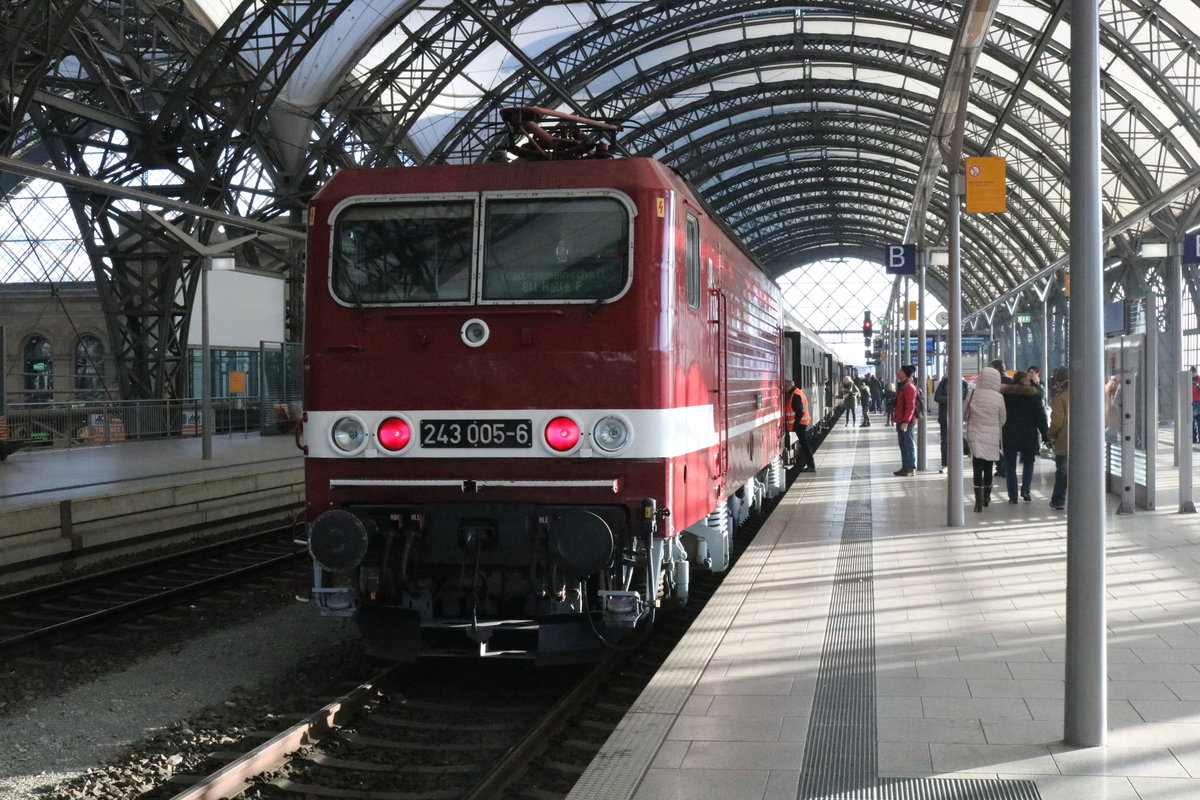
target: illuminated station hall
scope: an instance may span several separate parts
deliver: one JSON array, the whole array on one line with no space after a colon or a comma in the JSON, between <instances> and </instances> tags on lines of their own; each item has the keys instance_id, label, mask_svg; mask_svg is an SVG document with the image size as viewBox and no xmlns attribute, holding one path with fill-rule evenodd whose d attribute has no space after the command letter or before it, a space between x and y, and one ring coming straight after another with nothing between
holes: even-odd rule
<instances>
[{"instance_id":1,"label":"illuminated station hall","mask_svg":"<svg viewBox=\"0 0 1200 800\"><path fill-rule=\"evenodd\" d=\"M817 0L803 4L734 0L8 0L0 11L0 799L18 800L1195 800L1200 797L1200 523L1195 504L1200 407L1200 0Z\"/></svg>"}]
</instances>

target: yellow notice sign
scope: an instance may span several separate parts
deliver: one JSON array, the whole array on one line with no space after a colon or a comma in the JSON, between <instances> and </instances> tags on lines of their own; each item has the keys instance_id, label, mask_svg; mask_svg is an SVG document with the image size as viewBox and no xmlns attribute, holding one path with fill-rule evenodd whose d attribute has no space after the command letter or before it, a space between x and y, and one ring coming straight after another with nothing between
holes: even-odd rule
<instances>
[{"instance_id":1,"label":"yellow notice sign","mask_svg":"<svg viewBox=\"0 0 1200 800\"><path fill-rule=\"evenodd\" d=\"M918 302L914 300L909 300L908 316L909 320L917 320Z\"/></svg>"},{"instance_id":2,"label":"yellow notice sign","mask_svg":"<svg viewBox=\"0 0 1200 800\"><path fill-rule=\"evenodd\" d=\"M231 370L228 374L229 393L234 394L245 393L247 390L247 372L241 371Z\"/></svg>"},{"instance_id":3,"label":"yellow notice sign","mask_svg":"<svg viewBox=\"0 0 1200 800\"><path fill-rule=\"evenodd\" d=\"M972 157L966 159L966 212L971 213L1001 213L1006 211L1006 163L1004 157Z\"/></svg>"}]
</instances>

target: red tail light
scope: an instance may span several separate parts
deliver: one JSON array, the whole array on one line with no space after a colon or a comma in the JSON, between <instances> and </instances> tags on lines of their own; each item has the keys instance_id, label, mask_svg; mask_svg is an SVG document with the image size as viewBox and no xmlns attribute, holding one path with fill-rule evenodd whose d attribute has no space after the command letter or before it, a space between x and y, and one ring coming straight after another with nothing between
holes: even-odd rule
<instances>
[{"instance_id":1,"label":"red tail light","mask_svg":"<svg viewBox=\"0 0 1200 800\"><path fill-rule=\"evenodd\" d=\"M396 417L389 417L380 424L378 431L378 440L385 449L395 452L403 449L409 444L412 434L411 426L403 419Z\"/></svg>"},{"instance_id":2,"label":"red tail light","mask_svg":"<svg viewBox=\"0 0 1200 800\"><path fill-rule=\"evenodd\" d=\"M564 452L573 449L579 441L581 435L579 425L569 417L561 416L553 419L546 426L544 436L547 443L554 451Z\"/></svg>"}]
</instances>

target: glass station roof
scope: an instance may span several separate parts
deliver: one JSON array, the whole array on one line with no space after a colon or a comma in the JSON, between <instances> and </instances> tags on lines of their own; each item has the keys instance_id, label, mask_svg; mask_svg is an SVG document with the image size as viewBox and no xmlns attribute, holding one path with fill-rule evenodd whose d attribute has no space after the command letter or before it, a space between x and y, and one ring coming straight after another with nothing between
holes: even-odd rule
<instances>
[{"instance_id":1,"label":"glass station roof","mask_svg":"<svg viewBox=\"0 0 1200 800\"><path fill-rule=\"evenodd\" d=\"M729 0L570 2L319 0L95 0L70 4L69 18L48 23L41 2L1 12L23 46L0 56L11 82L0 124L0 153L117 184L144 187L231 213L298 225L306 197L338 166L478 161L500 147L499 108L532 105L618 121L625 152L661 159L687 175L774 275L861 258L878 262L885 245L902 241L920 213L926 248L946 245L947 170L936 178L927 208L914 206L920 172L959 32L969 14L993 11L977 64L968 79L963 155L997 155L1007 159L1008 212L963 217L964 308L976 309L1067 255L1070 31L1066 3L1034 0L970 2L836 0L799 4ZM1200 8L1195 0L1102 1L1101 12L1104 221L1114 256L1131 262L1140 244L1194 226L1200 191ZM119 271L115 230L137 229L135 202L116 200L63 212L49 206L64 193L10 172L0 173L0 281L90 279L89 271ZM285 269L294 252L268 241L251 258L262 268ZM62 247L61 226L73 226L82 243L74 254ZM55 251L30 256L29 240L41 236ZM930 288L945 301L944 277L933 267Z\"/></svg>"}]
</instances>

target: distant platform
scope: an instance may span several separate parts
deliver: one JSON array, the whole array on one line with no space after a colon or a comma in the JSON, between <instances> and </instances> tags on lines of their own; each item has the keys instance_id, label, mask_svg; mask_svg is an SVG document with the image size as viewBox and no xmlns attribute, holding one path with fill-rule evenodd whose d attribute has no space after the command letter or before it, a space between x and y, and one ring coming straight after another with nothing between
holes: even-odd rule
<instances>
[{"instance_id":1,"label":"distant platform","mask_svg":"<svg viewBox=\"0 0 1200 800\"><path fill-rule=\"evenodd\" d=\"M9 456L0 466L0 580L11 581L62 568L64 561L71 567L120 554L125 549L237 527L251 520L269 521L274 514L282 521L297 511L303 502L303 458L291 436L264 436L254 432L213 437L211 460L201 459L201 439L193 437L131 442L65 449L22 450Z\"/></svg>"}]
</instances>

